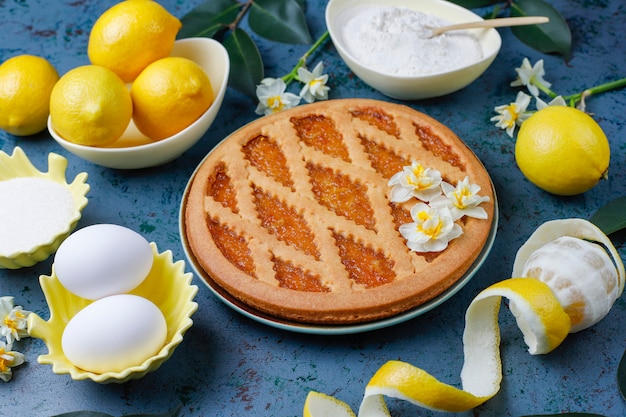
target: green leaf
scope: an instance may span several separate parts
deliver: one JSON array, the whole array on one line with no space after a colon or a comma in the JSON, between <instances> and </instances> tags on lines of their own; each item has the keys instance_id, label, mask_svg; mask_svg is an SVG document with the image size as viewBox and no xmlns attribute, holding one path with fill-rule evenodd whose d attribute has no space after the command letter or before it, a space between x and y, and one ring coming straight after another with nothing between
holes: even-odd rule
<instances>
[{"instance_id":1,"label":"green leaf","mask_svg":"<svg viewBox=\"0 0 626 417\"><path fill-rule=\"evenodd\" d=\"M164 413L160 414L132 414L124 415L124 417L175 417L179 416L184 405L180 404L178 406ZM51 417L113 417L111 415L99 412L89 411L78 411L74 412L70 412L57 415Z\"/></svg>"},{"instance_id":2,"label":"green leaf","mask_svg":"<svg viewBox=\"0 0 626 417\"><path fill-rule=\"evenodd\" d=\"M551 414L530 415L524 416L520 416L523 417L605 417L604 415L589 413L583 413L571 412L573 413Z\"/></svg>"},{"instance_id":3,"label":"green leaf","mask_svg":"<svg viewBox=\"0 0 626 417\"><path fill-rule=\"evenodd\" d=\"M626 399L626 351L625 351L619 363L617 373L617 377L618 387L623 398Z\"/></svg>"},{"instance_id":4,"label":"green leaf","mask_svg":"<svg viewBox=\"0 0 626 417\"><path fill-rule=\"evenodd\" d=\"M601 208L589 220L602 230L607 235L626 228L626 196L615 199L611 201Z\"/></svg>"},{"instance_id":5,"label":"green leaf","mask_svg":"<svg viewBox=\"0 0 626 417\"><path fill-rule=\"evenodd\" d=\"M182 17L181 21L183 25L177 36L178 39L193 37L213 37L219 32L226 29L230 23L234 22L241 8L237 0L209 0L201 4L186 15Z\"/></svg>"},{"instance_id":6,"label":"green leaf","mask_svg":"<svg viewBox=\"0 0 626 417\"><path fill-rule=\"evenodd\" d=\"M243 29L237 28L226 37L222 43L229 53L231 70L229 80L229 85L241 92L253 98L256 98L256 87L263 78L264 74L262 58L256 45L249 35Z\"/></svg>"},{"instance_id":7,"label":"green leaf","mask_svg":"<svg viewBox=\"0 0 626 417\"><path fill-rule=\"evenodd\" d=\"M255 0L252 4L248 17L248 22L251 29L260 36L273 41L291 44L308 44L312 42L312 38L307 25L304 12L298 1L294 0Z\"/></svg>"},{"instance_id":8,"label":"green leaf","mask_svg":"<svg viewBox=\"0 0 626 417\"><path fill-rule=\"evenodd\" d=\"M503 2L500 0L450 0L451 2L461 6L469 9L478 8L484 7L501 3Z\"/></svg>"},{"instance_id":9,"label":"green leaf","mask_svg":"<svg viewBox=\"0 0 626 417\"><path fill-rule=\"evenodd\" d=\"M164 413L160 414L140 414L124 415L124 417L178 417L183 407L182 403L176 407Z\"/></svg>"},{"instance_id":10,"label":"green leaf","mask_svg":"<svg viewBox=\"0 0 626 417\"><path fill-rule=\"evenodd\" d=\"M571 31L566 21L554 7L548 3L542 0L515 0L511 5L511 16L549 16L550 22L539 25L519 26L511 28L512 32L518 39L532 48L545 53L557 53L563 56L568 60L571 53Z\"/></svg>"}]
</instances>

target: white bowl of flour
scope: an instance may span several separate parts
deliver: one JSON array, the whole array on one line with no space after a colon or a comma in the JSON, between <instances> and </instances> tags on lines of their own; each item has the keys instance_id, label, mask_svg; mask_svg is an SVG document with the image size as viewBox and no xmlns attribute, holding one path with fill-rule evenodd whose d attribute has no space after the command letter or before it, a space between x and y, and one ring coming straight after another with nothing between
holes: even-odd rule
<instances>
[{"instance_id":1,"label":"white bowl of flour","mask_svg":"<svg viewBox=\"0 0 626 417\"><path fill-rule=\"evenodd\" d=\"M373 0L330 0L326 9L326 21L329 33L339 54L351 70L366 83L389 97L405 100L417 100L445 95L462 89L482 75L496 57L501 47L501 37L495 29L470 29L448 32L432 38L429 28L457 23L482 20L480 16L458 5L442 0L388 0L384 2Z\"/></svg>"}]
</instances>

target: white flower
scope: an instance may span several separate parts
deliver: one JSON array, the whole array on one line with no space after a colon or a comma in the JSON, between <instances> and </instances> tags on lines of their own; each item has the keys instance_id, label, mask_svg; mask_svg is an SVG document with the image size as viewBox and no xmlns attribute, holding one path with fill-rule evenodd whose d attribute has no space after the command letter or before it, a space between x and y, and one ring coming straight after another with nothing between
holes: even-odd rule
<instances>
[{"instance_id":1,"label":"white flower","mask_svg":"<svg viewBox=\"0 0 626 417\"><path fill-rule=\"evenodd\" d=\"M559 95L553 99L548 103L547 103L538 97L536 97L536 104L537 110L540 110L547 107L552 106L567 106L566 102L565 101L562 96Z\"/></svg>"},{"instance_id":2,"label":"white flower","mask_svg":"<svg viewBox=\"0 0 626 417\"><path fill-rule=\"evenodd\" d=\"M286 88L286 84L283 79L265 78L261 82L256 89L256 93L259 100L259 103L255 111L258 115L267 115L291 108L298 105L300 101L300 97L292 93L285 92Z\"/></svg>"},{"instance_id":3,"label":"white flower","mask_svg":"<svg viewBox=\"0 0 626 417\"><path fill-rule=\"evenodd\" d=\"M465 177L463 180L458 182L456 187L443 181L441 185L444 195L439 196L430 201L430 206L437 208L446 207L450 210L453 220L457 220L465 216L481 219L487 219L488 216L485 210L479 206L481 203L489 201L489 197L477 195L481 188L475 184L470 184L469 177Z\"/></svg>"},{"instance_id":4,"label":"white flower","mask_svg":"<svg viewBox=\"0 0 626 417\"><path fill-rule=\"evenodd\" d=\"M429 168L425 168L418 162L413 162L411 166L406 166L399 172L390 178L388 185L393 186L390 198L391 202L404 202L414 197L427 202L436 196L441 194L440 186L441 182L441 173L437 170Z\"/></svg>"},{"instance_id":5,"label":"white flower","mask_svg":"<svg viewBox=\"0 0 626 417\"><path fill-rule=\"evenodd\" d=\"M531 94L536 97L539 95L538 86L549 88L552 85L543 78L545 74L543 64L543 59L536 62L532 67L528 59L528 58L524 58L521 67L515 69L518 75L517 79L510 83L511 86L526 86Z\"/></svg>"},{"instance_id":6,"label":"white flower","mask_svg":"<svg viewBox=\"0 0 626 417\"><path fill-rule=\"evenodd\" d=\"M491 121L496 122L496 127L498 127L506 130L507 134L512 138L516 127L519 126L531 115L525 111L530 103L531 96L528 95L522 92L518 92L516 99L516 101L507 105L496 106L494 109L498 114L490 119Z\"/></svg>"},{"instance_id":7,"label":"white flower","mask_svg":"<svg viewBox=\"0 0 626 417\"><path fill-rule=\"evenodd\" d=\"M25 360L24 355L18 352L10 350L12 349L11 344L6 345L4 341L0 341L0 379L6 382L10 381L12 377L12 368L21 365Z\"/></svg>"},{"instance_id":8,"label":"white flower","mask_svg":"<svg viewBox=\"0 0 626 417\"><path fill-rule=\"evenodd\" d=\"M417 203L411 210L411 215L414 222L401 225L399 230L402 235L407 241L407 246L412 250L416 252L439 252L444 250L448 245L449 241L458 237L462 234L462 230L460 226L453 221L451 213L447 207L435 208L431 207L425 203Z\"/></svg>"},{"instance_id":9,"label":"white flower","mask_svg":"<svg viewBox=\"0 0 626 417\"><path fill-rule=\"evenodd\" d=\"M7 343L11 344L15 340L19 341L21 337L28 337L27 326L27 320L28 316L31 312L23 310L21 306L14 307L13 297L6 297L0 297L0 334L6 338Z\"/></svg>"},{"instance_id":10,"label":"white flower","mask_svg":"<svg viewBox=\"0 0 626 417\"><path fill-rule=\"evenodd\" d=\"M307 103L311 103L317 100L324 100L328 99L328 92L330 88L326 84L328 80L328 75L323 73L323 63L319 62L314 68L312 72L302 67L298 68L297 72L298 78L304 85L299 94Z\"/></svg>"}]
</instances>

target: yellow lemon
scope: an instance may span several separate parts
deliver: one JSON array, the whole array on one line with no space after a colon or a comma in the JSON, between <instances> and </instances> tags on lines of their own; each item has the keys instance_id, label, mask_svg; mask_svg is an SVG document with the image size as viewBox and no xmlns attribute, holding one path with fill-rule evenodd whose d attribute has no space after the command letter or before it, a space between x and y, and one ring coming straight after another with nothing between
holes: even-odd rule
<instances>
[{"instance_id":1,"label":"yellow lemon","mask_svg":"<svg viewBox=\"0 0 626 417\"><path fill-rule=\"evenodd\" d=\"M534 184L544 190L557 195L574 195L582 193L594 187L600 179L607 177L610 158L610 147L606 136L599 125L587 114L574 108L565 106L550 106L538 111L523 123L518 134L515 150L515 158L522 173Z\"/></svg>"},{"instance_id":2,"label":"yellow lemon","mask_svg":"<svg viewBox=\"0 0 626 417\"><path fill-rule=\"evenodd\" d=\"M62 76L53 89L51 94L50 109L50 116L53 128L64 139L74 143L90 146L104 146L112 144L124 133L132 117L132 101L126 84L113 72L103 67L92 65L85 65L71 70Z\"/></svg>"},{"instance_id":3,"label":"yellow lemon","mask_svg":"<svg viewBox=\"0 0 626 417\"><path fill-rule=\"evenodd\" d=\"M151 64L140 74L132 85L131 92L134 107L133 120L138 129L145 135L154 140L160 140L176 134L194 122L209 108L213 101L213 90L210 80L199 65L189 59L180 57L166 57Z\"/></svg>"},{"instance_id":4,"label":"yellow lemon","mask_svg":"<svg viewBox=\"0 0 626 417\"><path fill-rule=\"evenodd\" d=\"M30 55L20 55L6 60L0 67L0 128L16 136L28 136L45 130L49 111L50 92L59 78L58 73L49 61L41 57Z\"/></svg>"},{"instance_id":5,"label":"yellow lemon","mask_svg":"<svg viewBox=\"0 0 626 417\"><path fill-rule=\"evenodd\" d=\"M182 25L180 21L159 4L150 0L127 0L119 3L106 10L96 21L90 33L88 44L88 55L92 64L107 67L120 76L124 82L132 82L136 77L147 65L156 60L168 56L172 49L178 32Z\"/></svg>"}]
</instances>

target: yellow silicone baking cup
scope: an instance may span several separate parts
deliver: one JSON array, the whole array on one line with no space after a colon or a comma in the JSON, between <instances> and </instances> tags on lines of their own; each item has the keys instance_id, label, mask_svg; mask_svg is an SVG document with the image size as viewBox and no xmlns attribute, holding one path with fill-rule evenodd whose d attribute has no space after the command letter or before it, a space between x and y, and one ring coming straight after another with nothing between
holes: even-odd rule
<instances>
[{"instance_id":1,"label":"yellow silicone baking cup","mask_svg":"<svg viewBox=\"0 0 626 417\"><path fill-rule=\"evenodd\" d=\"M73 380L90 379L98 383L122 383L132 379L138 379L159 368L173 353L176 347L182 342L184 333L194 324L191 318L198 306L193 300L198 291L198 286L191 285L192 273L185 273L185 261L173 262L171 250L159 253L156 244L150 243L154 256L153 266L148 276L139 286L129 293L143 297L153 302L163 312L167 325L166 343L159 352L142 363L118 372L94 373L83 370L73 365L65 356L62 349L61 340L64 329L73 316L93 301L81 298L68 291L60 282L55 274L53 265L51 275L41 275L39 280L49 308L50 314L49 320L45 321L35 313L30 314L28 320L29 335L44 340L49 352L38 357L38 363L51 365L55 374L69 374Z\"/></svg>"},{"instance_id":2,"label":"yellow silicone baking cup","mask_svg":"<svg viewBox=\"0 0 626 417\"><path fill-rule=\"evenodd\" d=\"M79 173L71 183L67 183L66 178L67 160L60 155L53 153L48 154L48 172L41 172L34 166L20 147L15 147L11 156L0 150L0 181L23 177L44 178L60 184L68 188L73 196L74 211L65 229L48 241L42 242L26 251L0 255L0 268L9 269L17 269L31 266L46 259L57 250L62 241L74 230L81 216L82 211L88 202L86 195L91 187L86 183L87 173Z\"/></svg>"}]
</instances>

